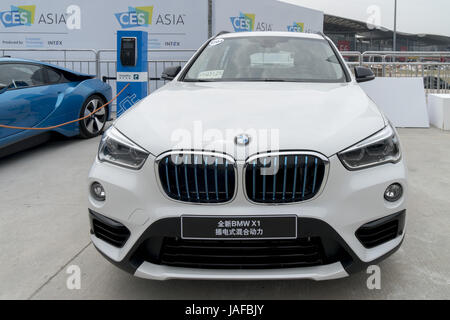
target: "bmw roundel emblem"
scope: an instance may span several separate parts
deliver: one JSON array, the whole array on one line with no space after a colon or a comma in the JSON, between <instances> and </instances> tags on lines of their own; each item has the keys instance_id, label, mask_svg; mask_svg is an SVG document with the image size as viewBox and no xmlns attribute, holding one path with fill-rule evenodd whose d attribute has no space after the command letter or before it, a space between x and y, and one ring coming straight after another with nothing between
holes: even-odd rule
<instances>
[{"instance_id":1,"label":"bmw roundel emblem","mask_svg":"<svg viewBox=\"0 0 450 320\"><path fill-rule=\"evenodd\" d=\"M250 136L249 136L246 134L241 134L235 137L235 143L236 145L240 145L244 146L249 144L250 140Z\"/></svg>"}]
</instances>

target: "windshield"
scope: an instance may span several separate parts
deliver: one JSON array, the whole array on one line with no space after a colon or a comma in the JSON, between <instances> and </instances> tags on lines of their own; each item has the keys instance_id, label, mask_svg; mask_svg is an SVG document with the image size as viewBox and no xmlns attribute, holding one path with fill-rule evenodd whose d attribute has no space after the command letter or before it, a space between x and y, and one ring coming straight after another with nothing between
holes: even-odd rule
<instances>
[{"instance_id":1,"label":"windshield","mask_svg":"<svg viewBox=\"0 0 450 320\"><path fill-rule=\"evenodd\" d=\"M324 39L313 39L294 37L252 36L248 37L228 38L219 38L211 41L191 66L185 76L183 81L281 81L304 82L346 82L346 75L336 55L328 42Z\"/></svg>"}]
</instances>

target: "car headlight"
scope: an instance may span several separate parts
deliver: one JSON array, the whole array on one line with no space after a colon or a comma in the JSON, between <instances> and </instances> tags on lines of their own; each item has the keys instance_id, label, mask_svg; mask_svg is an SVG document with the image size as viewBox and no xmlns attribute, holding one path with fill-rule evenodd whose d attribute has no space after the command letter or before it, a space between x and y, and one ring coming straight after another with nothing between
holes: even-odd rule
<instances>
[{"instance_id":1,"label":"car headlight","mask_svg":"<svg viewBox=\"0 0 450 320\"><path fill-rule=\"evenodd\" d=\"M390 124L382 130L374 135L355 145L343 151L338 154L339 158L345 167L350 170L357 170L366 168L387 163L397 163L401 158L401 153L399 140L397 134Z\"/></svg>"},{"instance_id":2,"label":"car headlight","mask_svg":"<svg viewBox=\"0 0 450 320\"><path fill-rule=\"evenodd\" d=\"M105 132L100 144L98 154L99 160L136 170L141 169L149 154L146 150L137 145L126 137L115 128L111 127Z\"/></svg>"}]
</instances>

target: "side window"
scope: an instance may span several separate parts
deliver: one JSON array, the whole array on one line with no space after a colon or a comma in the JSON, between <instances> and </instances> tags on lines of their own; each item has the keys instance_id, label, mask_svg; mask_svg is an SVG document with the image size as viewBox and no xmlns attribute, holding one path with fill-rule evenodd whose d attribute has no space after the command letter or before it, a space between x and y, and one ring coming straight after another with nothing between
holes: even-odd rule
<instances>
[{"instance_id":1,"label":"side window","mask_svg":"<svg viewBox=\"0 0 450 320\"><path fill-rule=\"evenodd\" d=\"M53 69L47 68L48 82L48 84L54 84L59 82L61 78L61 74Z\"/></svg>"},{"instance_id":2,"label":"side window","mask_svg":"<svg viewBox=\"0 0 450 320\"><path fill-rule=\"evenodd\" d=\"M5 64L0 64L0 90L1 90L7 87L12 84L12 78L9 72L9 65Z\"/></svg>"},{"instance_id":3,"label":"side window","mask_svg":"<svg viewBox=\"0 0 450 320\"><path fill-rule=\"evenodd\" d=\"M45 84L45 68L36 65L28 64L12 63L10 64L0 64L0 88L8 87L12 89L16 88L20 88L32 86L37 86Z\"/></svg>"}]
</instances>

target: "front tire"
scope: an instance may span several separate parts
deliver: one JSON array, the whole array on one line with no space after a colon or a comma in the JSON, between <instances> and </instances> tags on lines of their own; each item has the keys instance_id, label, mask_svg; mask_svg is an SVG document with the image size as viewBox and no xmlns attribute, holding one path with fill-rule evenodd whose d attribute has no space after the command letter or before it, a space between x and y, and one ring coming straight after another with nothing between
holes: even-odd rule
<instances>
[{"instance_id":1,"label":"front tire","mask_svg":"<svg viewBox=\"0 0 450 320\"><path fill-rule=\"evenodd\" d=\"M79 128L80 134L78 135L82 138L92 138L102 134L106 124L108 111L108 105L94 114L83 120L79 121ZM80 114L80 118L87 116L95 110L102 106L105 102L103 98L97 95L92 95L85 101L81 109Z\"/></svg>"}]
</instances>

